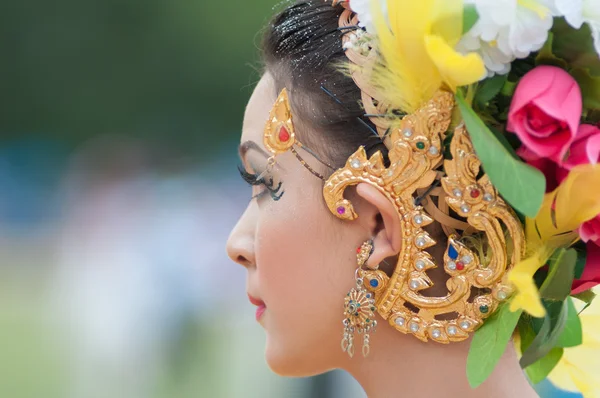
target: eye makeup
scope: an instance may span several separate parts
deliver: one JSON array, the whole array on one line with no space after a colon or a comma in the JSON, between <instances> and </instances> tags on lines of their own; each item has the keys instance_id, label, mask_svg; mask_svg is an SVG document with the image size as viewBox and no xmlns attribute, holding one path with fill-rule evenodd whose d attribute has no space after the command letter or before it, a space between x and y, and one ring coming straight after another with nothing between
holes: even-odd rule
<instances>
[{"instance_id":1,"label":"eye makeup","mask_svg":"<svg viewBox=\"0 0 600 398\"><path fill-rule=\"evenodd\" d=\"M263 186L266 188L261 192L251 198L253 199L262 196L264 193L269 192L273 200L277 201L281 199L285 191L282 188L282 183L280 182L275 186L273 178L266 176L266 173L255 174L247 172L242 166L238 166L238 170L243 180L247 182L250 186Z\"/></svg>"}]
</instances>

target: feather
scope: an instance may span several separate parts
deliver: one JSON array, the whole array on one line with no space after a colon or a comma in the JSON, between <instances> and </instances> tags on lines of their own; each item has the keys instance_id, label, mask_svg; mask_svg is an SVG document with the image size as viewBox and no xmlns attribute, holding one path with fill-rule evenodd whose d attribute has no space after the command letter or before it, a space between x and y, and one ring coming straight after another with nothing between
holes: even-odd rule
<instances>
[{"instance_id":1,"label":"feather","mask_svg":"<svg viewBox=\"0 0 600 398\"><path fill-rule=\"evenodd\" d=\"M371 82L379 94L379 99L387 103L394 109L398 109L406 113L412 113L433 97L434 93L442 87L455 91L456 87L470 84L476 82L485 76L485 66L480 56L474 53L464 56L455 51L454 47L460 38L462 32L463 16L463 0L423 0L415 1L387 0L389 20L384 17L379 0L372 0L371 5L382 62L374 67L371 76Z\"/></svg>"}]
</instances>

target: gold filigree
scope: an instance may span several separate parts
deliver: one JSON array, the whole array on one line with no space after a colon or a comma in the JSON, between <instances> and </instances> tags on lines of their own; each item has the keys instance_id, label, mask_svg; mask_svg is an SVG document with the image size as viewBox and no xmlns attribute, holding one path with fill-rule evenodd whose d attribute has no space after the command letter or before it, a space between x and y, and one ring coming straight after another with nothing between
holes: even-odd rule
<instances>
[{"instance_id":1,"label":"gold filigree","mask_svg":"<svg viewBox=\"0 0 600 398\"><path fill-rule=\"evenodd\" d=\"M451 118L454 102L452 93L439 91L433 99L415 113L407 116L391 131L389 149L390 166L385 168L382 155L378 152L368 159L362 147L349 157L345 166L334 173L325 184L323 194L328 207L333 214L344 220L354 220L357 216L352 205L343 195L346 188L364 182L375 187L393 203L401 222L402 245L397 264L391 276L366 271L365 280L376 279L375 287L366 287L375 294L378 313L399 331L412 334L424 341L431 339L443 343L465 340L496 308L499 302L511 293L505 279L507 269L518 261L524 250L524 239L521 224L512 211L498 195L485 173L480 178L480 162L475 154L467 132L462 125L454 131L450 149L453 159L443 161L443 143ZM483 261L478 254L455 236L449 237L444 256L443 270L450 276L446 284L448 293L440 297L424 296L422 291L434 286L426 271L437 266L426 249L437 243L423 228L435 221L414 199L418 190L428 187L435 181L442 161L445 173L442 185L448 205L458 214L466 219L468 224L485 235L482 241L489 244L489 261ZM508 259L505 229L513 247L512 256ZM457 313L454 319L440 320L440 316L449 316ZM474 289L480 290L472 299Z\"/></svg>"},{"instance_id":2,"label":"gold filigree","mask_svg":"<svg viewBox=\"0 0 600 398\"><path fill-rule=\"evenodd\" d=\"M394 115L385 103L376 99L377 90L369 84L369 72L377 58L377 49L371 46L357 50L348 45L347 56L356 68L351 69L353 78L361 90L363 104L378 132L388 148L389 167L384 162L383 155L379 152L368 158L363 146L349 157L344 167L335 171L324 184L323 195L327 206L336 217L350 221L358 217L350 201L344 198L344 191L350 186L366 183L376 188L393 204L401 223L402 244L397 263L391 275L377 269L361 270L360 283L351 293L355 295L346 301L346 316L343 349L353 354L353 332L368 319L356 313L350 304L366 301L396 329L425 341L432 340L442 343L466 340L511 292L506 279L507 271L520 260L525 251L523 227L511 208L502 200L486 175L482 173L481 166L464 125L458 127L447 137L454 107L454 94L439 90L432 99L414 113L400 118ZM296 139L287 91L284 89L277 100L265 129L264 143L268 150L276 155L298 147L307 149ZM463 234L449 234L442 263L438 265L426 249L438 244L424 228L436 222L446 231L458 232L462 230ZM439 297L424 293L435 284L428 275L429 270L441 266L448 277L446 282L447 294ZM359 23L345 1L341 3L345 8L340 18L340 27L353 28ZM429 196L425 201L424 206L414 199L425 191L439 198L435 205ZM444 160L444 142L451 137L451 159ZM352 29L344 29L343 43L352 40ZM367 247L356 255L359 265L366 256ZM441 181L442 187L431 189L435 181ZM479 247L465 238L474 233L478 235L471 238Z\"/></svg>"},{"instance_id":3,"label":"gold filigree","mask_svg":"<svg viewBox=\"0 0 600 398\"><path fill-rule=\"evenodd\" d=\"M295 130L292 120L292 114L287 90L284 88L279 95L273 107L270 112L269 118L265 127L263 141L266 148L275 155L286 152L291 149L296 142Z\"/></svg>"}]
</instances>

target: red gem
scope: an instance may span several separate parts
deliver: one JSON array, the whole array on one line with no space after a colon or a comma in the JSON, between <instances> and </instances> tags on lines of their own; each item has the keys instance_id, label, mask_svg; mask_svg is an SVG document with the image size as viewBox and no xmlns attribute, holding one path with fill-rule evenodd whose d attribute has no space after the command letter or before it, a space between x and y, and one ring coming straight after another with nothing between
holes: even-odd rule
<instances>
[{"instance_id":1,"label":"red gem","mask_svg":"<svg viewBox=\"0 0 600 398\"><path fill-rule=\"evenodd\" d=\"M473 198L478 198L481 194L481 192L477 189L473 189L472 191L471 189L470 196Z\"/></svg>"},{"instance_id":2,"label":"red gem","mask_svg":"<svg viewBox=\"0 0 600 398\"><path fill-rule=\"evenodd\" d=\"M358 310L357 308L357 312L361 312L361 311L360 307Z\"/></svg>"},{"instance_id":3,"label":"red gem","mask_svg":"<svg viewBox=\"0 0 600 398\"><path fill-rule=\"evenodd\" d=\"M360 254L361 250L361 247L358 247L357 250L357 254Z\"/></svg>"},{"instance_id":4,"label":"red gem","mask_svg":"<svg viewBox=\"0 0 600 398\"><path fill-rule=\"evenodd\" d=\"M463 262L460 261L456 263L456 269L460 271L464 270L465 266Z\"/></svg>"},{"instance_id":5,"label":"red gem","mask_svg":"<svg viewBox=\"0 0 600 398\"><path fill-rule=\"evenodd\" d=\"M290 135L286 128L283 125L280 129L279 134L279 140L282 142L286 142L290 139Z\"/></svg>"}]
</instances>

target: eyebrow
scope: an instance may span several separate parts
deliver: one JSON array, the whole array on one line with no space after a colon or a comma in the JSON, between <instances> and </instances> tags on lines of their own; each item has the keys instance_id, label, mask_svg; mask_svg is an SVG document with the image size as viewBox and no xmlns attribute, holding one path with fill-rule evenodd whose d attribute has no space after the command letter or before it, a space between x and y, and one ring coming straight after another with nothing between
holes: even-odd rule
<instances>
[{"instance_id":1,"label":"eyebrow","mask_svg":"<svg viewBox=\"0 0 600 398\"><path fill-rule=\"evenodd\" d=\"M245 155L248 151L252 149L257 151L258 152L266 158L268 158L272 155L270 155L259 146L256 142L252 141L248 140L250 141L246 141L240 145L238 149L240 157L241 158L243 159Z\"/></svg>"}]
</instances>

